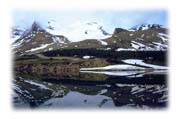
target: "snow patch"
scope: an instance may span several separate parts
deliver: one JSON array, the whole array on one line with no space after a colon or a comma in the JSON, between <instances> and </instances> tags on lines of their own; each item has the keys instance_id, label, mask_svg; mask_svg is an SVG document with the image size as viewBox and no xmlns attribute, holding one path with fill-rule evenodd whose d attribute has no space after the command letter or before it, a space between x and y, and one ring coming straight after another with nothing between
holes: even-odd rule
<instances>
[{"instance_id":1,"label":"snow patch","mask_svg":"<svg viewBox=\"0 0 180 119\"><path fill-rule=\"evenodd\" d=\"M83 59L90 59L92 57L90 56L83 56Z\"/></svg>"},{"instance_id":2,"label":"snow patch","mask_svg":"<svg viewBox=\"0 0 180 119\"><path fill-rule=\"evenodd\" d=\"M108 45L108 43L102 40L97 40L100 42L101 42L102 45Z\"/></svg>"},{"instance_id":3,"label":"snow patch","mask_svg":"<svg viewBox=\"0 0 180 119\"><path fill-rule=\"evenodd\" d=\"M17 48L21 46L25 39L23 37L21 40L15 43L13 43L13 48Z\"/></svg>"},{"instance_id":4,"label":"snow patch","mask_svg":"<svg viewBox=\"0 0 180 119\"><path fill-rule=\"evenodd\" d=\"M131 36L133 36L133 34L128 34Z\"/></svg>"},{"instance_id":5,"label":"snow patch","mask_svg":"<svg viewBox=\"0 0 180 119\"><path fill-rule=\"evenodd\" d=\"M64 44L66 42L62 41L64 40L58 37L52 37L53 41L56 43L60 43Z\"/></svg>"},{"instance_id":6,"label":"snow patch","mask_svg":"<svg viewBox=\"0 0 180 119\"><path fill-rule=\"evenodd\" d=\"M157 49L162 50L166 50L168 47L168 45L156 42L151 42L154 44L155 44Z\"/></svg>"},{"instance_id":7,"label":"snow patch","mask_svg":"<svg viewBox=\"0 0 180 119\"><path fill-rule=\"evenodd\" d=\"M142 51L146 50L150 51L151 50L156 50L143 44L135 41L132 41L131 44L131 46L137 50L142 50ZM141 40L143 40L142 38ZM140 38L139 37L139 39L140 39Z\"/></svg>"},{"instance_id":8,"label":"snow patch","mask_svg":"<svg viewBox=\"0 0 180 119\"><path fill-rule=\"evenodd\" d=\"M102 89L100 93L98 94L101 95L105 93L109 90L105 89Z\"/></svg>"},{"instance_id":9,"label":"snow patch","mask_svg":"<svg viewBox=\"0 0 180 119\"><path fill-rule=\"evenodd\" d=\"M39 47L33 48L30 50L24 51L27 52L31 52L42 49L46 48L48 46L54 44L52 43L48 44L43 44Z\"/></svg>"},{"instance_id":10,"label":"snow patch","mask_svg":"<svg viewBox=\"0 0 180 119\"><path fill-rule=\"evenodd\" d=\"M141 37L142 39L144 36L144 34L142 34Z\"/></svg>"},{"instance_id":11,"label":"snow patch","mask_svg":"<svg viewBox=\"0 0 180 119\"><path fill-rule=\"evenodd\" d=\"M106 48L106 50L111 50L111 48Z\"/></svg>"},{"instance_id":12,"label":"snow patch","mask_svg":"<svg viewBox=\"0 0 180 119\"><path fill-rule=\"evenodd\" d=\"M158 33L159 36L167 37L168 39L168 35L163 33Z\"/></svg>"},{"instance_id":13,"label":"snow patch","mask_svg":"<svg viewBox=\"0 0 180 119\"><path fill-rule=\"evenodd\" d=\"M150 64L144 63L143 60L135 59L130 59L126 60L121 60L124 62L130 64L135 64L139 65L144 66L155 69L167 70L168 68L165 66L161 66Z\"/></svg>"},{"instance_id":14,"label":"snow patch","mask_svg":"<svg viewBox=\"0 0 180 119\"><path fill-rule=\"evenodd\" d=\"M123 48L119 48L115 50L118 51L135 51L135 49L131 49L129 48L127 49Z\"/></svg>"},{"instance_id":15,"label":"snow patch","mask_svg":"<svg viewBox=\"0 0 180 119\"><path fill-rule=\"evenodd\" d=\"M48 50L51 51L49 50L53 50L53 48L49 48Z\"/></svg>"}]
</instances>

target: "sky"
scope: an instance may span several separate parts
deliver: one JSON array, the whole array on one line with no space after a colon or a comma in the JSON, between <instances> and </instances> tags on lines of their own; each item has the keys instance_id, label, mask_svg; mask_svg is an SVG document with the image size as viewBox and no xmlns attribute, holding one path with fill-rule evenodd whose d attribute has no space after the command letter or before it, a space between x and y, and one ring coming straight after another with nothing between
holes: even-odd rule
<instances>
[{"instance_id":1,"label":"sky","mask_svg":"<svg viewBox=\"0 0 180 119\"><path fill-rule=\"evenodd\" d=\"M168 14L166 10L160 9L156 9L144 10L146 9L138 10L132 10L134 9L128 10L100 10L72 10L74 9L65 10L18 10L20 9L12 11L12 20L13 26L18 26L29 27L35 21L36 21L43 25L47 23L47 21L55 20L58 21L58 25L64 28L69 25L78 22L96 22L103 26L104 29L108 32L112 33L114 29L115 28L119 27L129 29L137 25L144 24L159 24L165 26L163 27L168 27Z\"/></svg>"}]
</instances>

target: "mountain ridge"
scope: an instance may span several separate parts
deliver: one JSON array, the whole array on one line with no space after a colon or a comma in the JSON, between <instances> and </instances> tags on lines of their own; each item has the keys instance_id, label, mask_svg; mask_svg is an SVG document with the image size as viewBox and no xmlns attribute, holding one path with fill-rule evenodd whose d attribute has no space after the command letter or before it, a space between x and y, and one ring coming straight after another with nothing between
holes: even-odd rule
<instances>
[{"instance_id":1,"label":"mountain ridge","mask_svg":"<svg viewBox=\"0 0 180 119\"><path fill-rule=\"evenodd\" d=\"M13 48L15 52L24 53L34 53L43 52L51 50L64 49L77 49L90 48L94 48L106 50L124 51L128 51L132 50L134 51L145 50L143 51L152 50L167 50L168 48L168 43L167 39L168 39L167 29L162 27L160 26L162 25L154 24L145 25L143 24L139 26L135 29L134 30L130 30L122 28L115 28L113 34L110 35L110 34L105 31L104 30L102 26L99 26L97 22L90 22L85 24L91 27L92 24L93 26L92 30L94 30L94 28L98 29L101 33L109 37L101 38L95 38L85 39L74 42L68 39L69 38L65 35L57 35L50 33L47 29L43 29L37 22L34 22L28 32L21 34L20 38L17 39L13 44ZM85 30L85 32L83 28L83 34L95 33L96 35L96 32L92 32L91 30ZM78 33L77 36L79 35Z\"/></svg>"}]
</instances>

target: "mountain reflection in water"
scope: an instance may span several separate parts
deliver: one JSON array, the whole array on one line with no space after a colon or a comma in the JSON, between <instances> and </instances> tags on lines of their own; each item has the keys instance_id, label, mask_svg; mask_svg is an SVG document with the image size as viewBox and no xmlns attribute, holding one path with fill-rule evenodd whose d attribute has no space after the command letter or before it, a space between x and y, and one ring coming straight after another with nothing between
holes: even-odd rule
<instances>
[{"instance_id":1,"label":"mountain reflection in water","mask_svg":"<svg viewBox=\"0 0 180 119\"><path fill-rule=\"evenodd\" d=\"M62 76L42 75L34 74L16 73L16 77L13 81L13 103L15 108L75 108L73 107L80 108L85 107L90 108L88 107L99 108L111 108L115 107L128 108L163 108L167 106L168 92L166 81L166 73L162 72L135 72L123 73L113 72L80 72L78 76ZM124 75L128 73L130 75Z\"/></svg>"}]
</instances>

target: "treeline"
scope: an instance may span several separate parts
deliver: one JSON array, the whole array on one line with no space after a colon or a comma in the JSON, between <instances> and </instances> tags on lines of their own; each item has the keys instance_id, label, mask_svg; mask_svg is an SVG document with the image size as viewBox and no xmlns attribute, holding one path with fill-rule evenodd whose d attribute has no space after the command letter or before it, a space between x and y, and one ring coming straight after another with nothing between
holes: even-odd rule
<instances>
[{"instance_id":1,"label":"treeline","mask_svg":"<svg viewBox=\"0 0 180 119\"><path fill-rule=\"evenodd\" d=\"M78 57L82 57L86 55L90 56L94 56L99 58L103 58L118 59L128 59L132 58L143 59L151 58L155 60L162 61L166 60L167 58L167 51L114 51L108 50L92 49L65 49L61 50L58 50L50 51L42 53L44 55L49 57L64 56L69 56L73 57L74 56Z\"/></svg>"},{"instance_id":2,"label":"treeline","mask_svg":"<svg viewBox=\"0 0 180 119\"><path fill-rule=\"evenodd\" d=\"M92 56L100 58L104 58L114 60L132 59L136 59L153 60L166 62L167 58L167 51L113 51L109 50L91 49L64 49L62 50L58 50L43 52L42 54L48 57L66 56L73 57L82 57L87 55L88 56ZM15 57L15 60L23 60L34 59L38 59L39 57L35 55L31 54L33 55L26 55Z\"/></svg>"}]
</instances>

